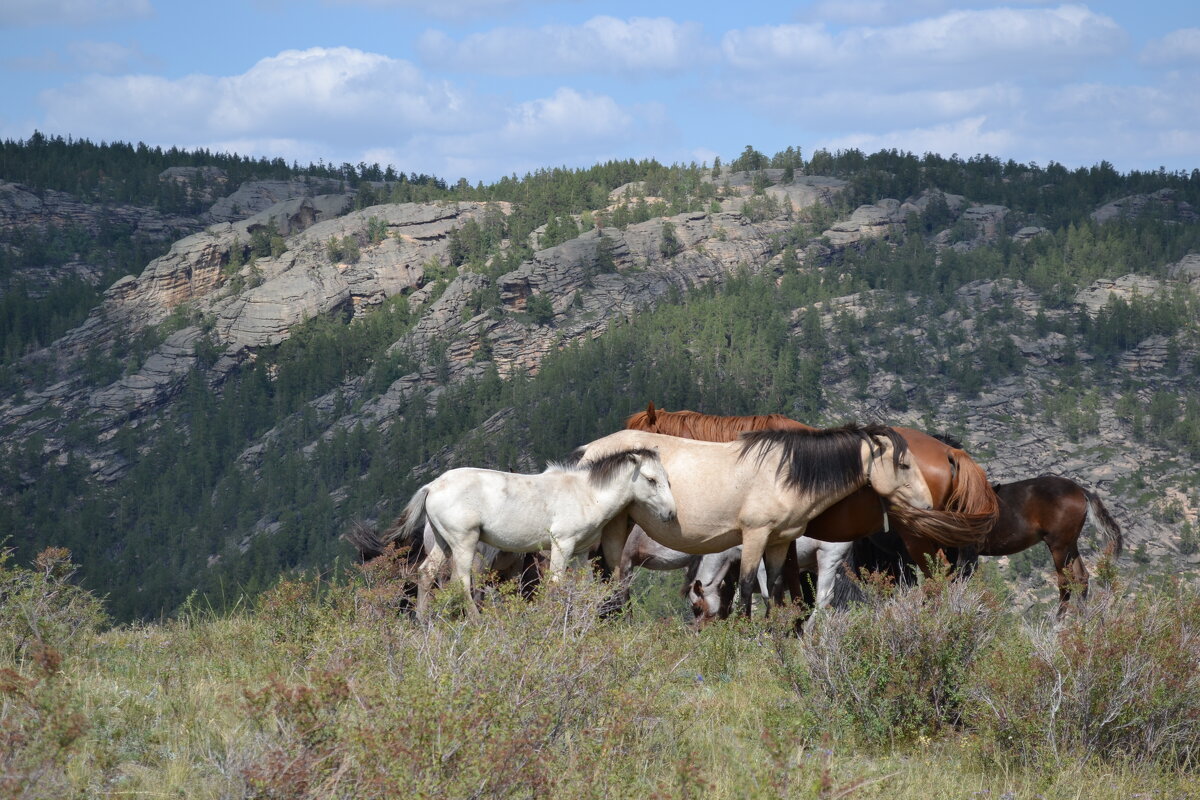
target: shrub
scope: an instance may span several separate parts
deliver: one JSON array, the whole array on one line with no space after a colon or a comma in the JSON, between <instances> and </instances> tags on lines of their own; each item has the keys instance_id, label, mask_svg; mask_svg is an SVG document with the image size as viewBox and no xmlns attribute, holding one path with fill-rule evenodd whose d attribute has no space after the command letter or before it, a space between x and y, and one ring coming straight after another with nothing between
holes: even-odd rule
<instances>
[{"instance_id":1,"label":"shrub","mask_svg":"<svg viewBox=\"0 0 1200 800\"><path fill-rule=\"evenodd\" d=\"M552 302L549 296L541 293L536 293L531 295L527 300L526 311L531 321L539 325L548 325L554 320L554 311Z\"/></svg>"},{"instance_id":2,"label":"shrub","mask_svg":"<svg viewBox=\"0 0 1200 800\"><path fill-rule=\"evenodd\" d=\"M557 788L574 795L576 787L560 787L560 783L595 775L612 782L610 757L638 740L645 727L631 707L655 717L664 713L645 697L645 686L660 680L650 662L664 657L651 626L630 629L598 619L608 588L568 578L534 604L509 595L484 608L477 622L447 613L424 625L402 618L381 619L373 602L364 602L360 590L353 601L367 616L353 628L370 621L371 637L346 636L354 645L297 676L277 677L245 692L245 706L259 734L241 772L248 797L455 797L548 796ZM599 784L587 790L602 796Z\"/></svg>"},{"instance_id":3,"label":"shrub","mask_svg":"<svg viewBox=\"0 0 1200 800\"><path fill-rule=\"evenodd\" d=\"M33 653L47 651L68 651L90 638L107 621L102 603L95 596L71 583L70 579L76 568L70 561L70 552L63 548L47 548L36 557L33 570L11 565L12 549L0 550L0 660L21 663Z\"/></svg>"},{"instance_id":4,"label":"shrub","mask_svg":"<svg viewBox=\"0 0 1200 800\"><path fill-rule=\"evenodd\" d=\"M74 570L67 549L50 547L37 556L34 570L11 566L12 550L0 550L0 797L61 797L69 795L68 758L88 728L77 694L63 672L64 652L84 650L105 619L99 599L68 582Z\"/></svg>"},{"instance_id":5,"label":"shrub","mask_svg":"<svg viewBox=\"0 0 1200 800\"><path fill-rule=\"evenodd\" d=\"M864 602L843 610L825 612L815 617L803 641L792 647L777 640L778 659L787 679L799 693L810 696L820 718L847 726L852 737L867 743L879 744L937 732L943 726L958 724L967 698L968 674L994 637L1003 614L992 594L977 581L953 581L943 575L926 579L913 589L902 591L869 584L863 585Z\"/></svg>"},{"instance_id":6,"label":"shrub","mask_svg":"<svg viewBox=\"0 0 1200 800\"><path fill-rule=\"evenodd\" d=\"M1119 597L1110 592L1093 592L1087 607L1065 619L1058 630L1043 628L1009 637L978 668L969 719L988 735L995 750L1032 760L1060 761L1070 757L1121 757L1170 763L1195 763L1200 756L1200 591L1183 587L1173 594L1137 598Z\"/></svg>"}]
</instances>

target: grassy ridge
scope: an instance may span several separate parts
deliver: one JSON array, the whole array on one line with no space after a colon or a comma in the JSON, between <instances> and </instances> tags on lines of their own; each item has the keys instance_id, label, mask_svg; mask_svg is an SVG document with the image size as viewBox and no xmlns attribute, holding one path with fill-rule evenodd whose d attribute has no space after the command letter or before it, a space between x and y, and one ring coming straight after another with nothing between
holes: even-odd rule
<instances>
[{"instance_id":1,"label":"grassy ridge","mask_svg":"<svg viewBox=\"0 0 1200 800\"><path fill-rule=\"evenodd\" d=\"M63 552L45 554L34 571L0 564L0 790L13 797L696 797L1193 797L1200 788L1200 597L1191 589L1136 599L1105 590L1057 632L1017 619L985 578L957 585L936 578L906 592L872 589L864 605L820 619L802 640L792 635L789 615L715 625L696 635L678 617L653 618L642 605L620 620L600 622L595 612L604 592L588 579L568 582L531 604L500 591L488 599L479 622L464 621L451 592L441 594L436 620L420 626L398 611L403 592L386 562L338 586L315 580L285 580L249 607L221 617L191 608L175 620L103 630L97 601L71 586Z\"/></svg>"}]
</instances>

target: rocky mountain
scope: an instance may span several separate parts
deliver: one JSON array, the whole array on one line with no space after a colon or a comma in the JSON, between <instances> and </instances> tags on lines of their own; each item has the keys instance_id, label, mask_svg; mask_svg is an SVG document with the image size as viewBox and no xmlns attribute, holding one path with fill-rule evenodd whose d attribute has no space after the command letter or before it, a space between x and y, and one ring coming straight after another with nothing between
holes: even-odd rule
<instances>
[{"instance_id":1,"label":"rocky mountain","mask_svg":"<svg viewBox=\"0 0 1200 800\"><path fill-rule=\"evenodd\" d=\"M1193 252L1128 274L1119 263L1092 265L1099 278L1042 282L986 273L999 252L1011 263L1052 261L1068 234L1043 227L1038 214L935 189L847 207L853 184L841 178L762 170L702 176L711 199L676 214L640 180L608 190L608 206L563 216L575 233L554 244L547 225L518 240L501 239L476 263L454 262L456 242L484 226L503 228L517 210L510 201L460 199L355 207L355 196L333 181L309 179L250 182L219 198L198 218L169 217L133 207L92 208L63 194L0 183L0 226L99 225L118 220L152 236L186 232L140 273L114 282L83 324L18 364L16 391L0 399L0 448L12 456L35 442L43 463L85 463L81 486L122 488L160 435L187 422L183 402L199 386L219 399L228 383L274 353L314 319L368 320L401 302L414 321L370 364L238 445L237 467L251 480L266 481L264 455L290 440L311 461L324 443L354 431L387 431L420 400L430 409L455 386L536 375L548 358L702 288L749 275L781 287L808 277L826 286L847 286L912 255L910 285L946 271L936 298L911 288L859 290L792 307L786 325L797 352L819 352L823 419L881 419L962 436L995 481L1055 472L1100 490L1126 531L1140 568L1170 563L1198 565L1194 536L1200 522L1197 449L1171 445L1167 413L1186 422L1200 364L1200 331L1194 318L1122 345L1116 355L1099 353L1084 318L1106 324L1115 309L1172 303L1194 311L1200 289L1200 254ZM1173 189L1111 199L1091 211L1088 232L1163 216L1176 226L1195 226L1197 215ZM471 458L475 441L522 440L531 434L512 410L501 408L454 444L394 469L415 476ZM161 179L221 191L220 174L177 169ZM265 510L262 519L233 535L245 553L257 530L278 529L280 512ZM347 487L333 485L330 540L345 514L376 511L348 508ZM14 508L35 477L20 471L1 499ZM659 212L617 226L610 221L639 205ZM1151 410L1169 395L1173 412Z\"/></svg>"}]
</instances>

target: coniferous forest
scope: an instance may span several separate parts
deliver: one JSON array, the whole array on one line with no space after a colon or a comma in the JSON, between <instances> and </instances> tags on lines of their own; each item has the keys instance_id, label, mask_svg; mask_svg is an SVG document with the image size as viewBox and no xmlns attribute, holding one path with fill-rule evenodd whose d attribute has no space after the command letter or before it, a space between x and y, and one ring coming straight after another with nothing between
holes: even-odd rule
<instances>
[{"instance_id":1,"label":"coniferous forest","mask_svg":"<svg viewBox=\"0 0 1200 800\"><path fill-rule=\"evenodd\" d=\"M320 177L354 192L358 210L389 203L479 202L509 207L451 231L446 258L425 271L430 290L419 302L399 294L365 312L320 315L296 327L282 344L261 348L218 386L204 376L222 352L207 338L195 345L198 366L168 407L104 435L88 417L56 421L52 405L41 411L66 440L66 452L47 460L47 440L36 434L9 444L0 472L0 531L23 562L48 545L66 546L81 566L82 584L102 597L117 620L170 614L193 593L217 607L257 594L290 570L343 570L352 552L338 536L356 519L385 525L434 466L474 465L531 470L612 429L647 403L727 414L780 412L817 424L834 424L870 412L884 418L900 415L973 441L985 466L996 445L969 427L962 406L1027 373L1034 358L1013 342L1057 337L1063 344L1047 368L1054 374L1027 414L1069 442L1088 442L1112 418L1134 437L1193 461L1200 459L1195 291L1114 300L1092 316L1074 302L1075 293L1095 280L1134 273L1166 280L1168 267L1200 248L1200 228L1187 209L1200 206L1200 173L1121 173L1106 163L1082 169L898 152L760 152L750 147L726 165L612 162L585 169L553 168L477 186L367 165L301 165L224 155L38 136L0 146L0 177L36 192L65 192L91 205L126 204L186 215L198 213L200 191L157 178L169 167L219 167L223 183L202 186L208 203L247 180ZM483 349L473 374L452 376L445 352L409 352L399 346L452 280L473 273L494 281L545 249L603 227L620 230L662 218L660 254L666 260L684 250L670 217L713 213L734 193L728 176L741 174L748 186L738 212L747 220L786 220L762 260L690 292L674 289L654 306L611 322L601 337L561 341L535 372L501 376ZM35 354L88 316L116 277L138 272L171 241L145 242L125 228L88 232L49 224L0 231L0 387L20 403L65 369ZM70 368L100 387L131 373L174 331L192 322L184 310L105 349L90 351ZM822 250L820 233L864 204L931 192L940 193L883 237ZM783 207L765 189L803 175L829 176L848 183L830 203L799 210ZM384 424L339 425L401 377L423 369L432 374ZM940 198L952 195L1009 209L997 237L967 247L974 230ZM1023 294L979 306L964 326L963 288L979 281L1016 282L1039 300L1039 314L1022 312ZM1197 486L1177 480L1182 505L1149 504L1187 552L1196 539L1188 514ZM1125 355L1155 336L1167 341L1167 364L1152 375L1115 369ZM1166 190L1172 200L1101 224L1090 216L1098 207L1121 198ZM91 457L107 447L124 467L116 481L97 481ZM330 255L342 259L387 237L385 230L330 244ZM1115 477L1131 497L1145 495L1157 465ZM474 294L474 313L505 314L493 283ZM553 326L554 307L535 295L523 324ZM601 236L593 272L600 276L617 270ZM55 271L78 261L101 265L91 279ZM882 395L871 381L882 370L898 379ZM1033 225L1043 233L1020 244L1010 234ZM499 434L479 435L481 425L500 415ZM854 313L835 310L848 295L860 298ZM272 252L265 239L247 257Z\"/></svg>"}]
</instances>

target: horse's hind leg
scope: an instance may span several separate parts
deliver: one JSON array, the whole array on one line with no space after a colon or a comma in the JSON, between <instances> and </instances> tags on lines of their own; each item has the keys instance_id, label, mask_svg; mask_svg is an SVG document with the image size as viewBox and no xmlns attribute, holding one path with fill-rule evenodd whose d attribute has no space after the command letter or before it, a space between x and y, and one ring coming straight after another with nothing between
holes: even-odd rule
<instances>
[{"instance_id":1,"label":"horse's hind leg","mask_svg":"<svg viewBox=\"0 0 1200 800\"><path fill-rule=\"evenodd\" d=\"M416 608L417 619L427 619L430 592L447 558L447 547L445 541L439 537L435 537L434 545L428 548L428 554L418 571L418 594Z\"/></svg>"},{"instance_id":2,"label":"horse's hind leg","mask_svg":"<svg viewBox=\"0 0 1200 800\"><path fill-rule=\"evenodd\" d=\"M453 560L454 576L460 583L464 591L464 600L466 604L468 614L472 617L477 617L479 612L472 591L472 581L471 574L480 533L477 528L461 532L451 540L449 545Z\"/></svg>"},{"instance_id":3,"label":"horse's hind leg","mask_svg":"<svg viewBox=\"0 0 1200 800\"><path fill-rule=\"evenodd\" d=\"M1077 584L1080 586L1081 598L1086 599L1089 579L1086 567L1075 544L1066 546L1052 547L1047 543L1050 548L1056 572L1060 598L1057 617L1061 619L1068 607L1072 592L1072 587ZM1071 574L1067 574L1069 569Z\"/></svg>"}]
</instances>

